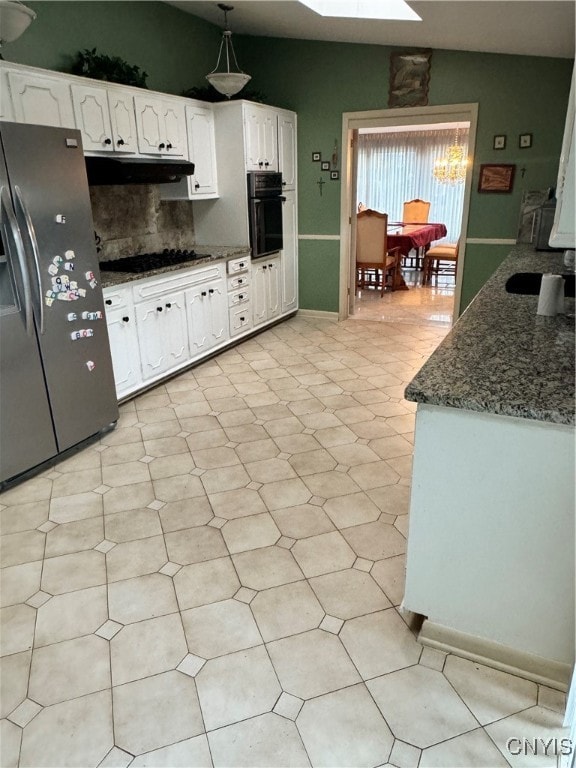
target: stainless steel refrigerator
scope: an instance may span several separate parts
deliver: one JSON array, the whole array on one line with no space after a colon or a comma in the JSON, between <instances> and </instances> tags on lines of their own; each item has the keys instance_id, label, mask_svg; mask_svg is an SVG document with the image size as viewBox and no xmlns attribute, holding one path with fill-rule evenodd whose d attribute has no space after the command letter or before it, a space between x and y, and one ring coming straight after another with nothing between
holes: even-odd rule
<instances>
[{"instance_id":1,"label":"stainless steel refrigerator","mask_svg":"<svg viewBox=\"0 0 576 768\"><path fill-rule=\"evenodd\" d=\"M0 228L1 232L0 267L0 488L23 475L111 426L119 418L94 236L88 187L80 133L74 130L0 122Z\"/></svg>"}]
</instances>

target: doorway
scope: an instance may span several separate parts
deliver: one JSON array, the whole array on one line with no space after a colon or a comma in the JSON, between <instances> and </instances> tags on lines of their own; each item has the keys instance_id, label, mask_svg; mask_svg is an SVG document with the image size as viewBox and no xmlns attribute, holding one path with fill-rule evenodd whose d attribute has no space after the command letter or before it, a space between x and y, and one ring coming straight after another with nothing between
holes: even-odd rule
<instances>
[{"instance_id":1,"label":"doorway","mask_svg":"<svg viewBox=\"0 0 576 768\"><path fill-rule=\"evenodd\" d=\"M443 106L369 111L343 114L342 139L343 154L342 158L341 225L339 319L343 320L355 313L355 231L357 196L357 137L360 130L372 129L389 130L404 130L425 125L469 124L469 156L473 155L475 145L478 104L458 104ZM456 284L448 300L453 318L458 318L462 279L464 273L465 251L465 234L467 230L473 163L469 163L464 184L464 191L460 231L461 235ZM411 302L408 298L404 303L408 308Z\"/></svg>"}]
</instances>

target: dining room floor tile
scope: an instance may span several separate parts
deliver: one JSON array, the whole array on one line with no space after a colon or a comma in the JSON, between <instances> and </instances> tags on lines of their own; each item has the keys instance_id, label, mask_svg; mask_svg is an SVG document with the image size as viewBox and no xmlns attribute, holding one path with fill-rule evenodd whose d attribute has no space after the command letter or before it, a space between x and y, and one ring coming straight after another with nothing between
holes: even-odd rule
<instances>
[{"instance_id":1,"label":"dining room floor tile","mask_svg":"<svg viewBox=\"0 0 576 768\"><path fill-rule=\"evenodd\" d=\"M293 766L432 768L524 766L504 748L510 734L561 736L565 698L561 692L419 645L410 614L402 609L415 408L403 398L404 387L447 333L446 308L454 295L442 284L427 303L415 290L398 302L422 301L410 320L405 305L394 318L391 297L361 296L358 315L344 322L296 316L121 405L117 428L55 467L0 494L1 587L0 592L0 764L9 768L71 767L282 768Z\"/></svg>"}]
</instances>

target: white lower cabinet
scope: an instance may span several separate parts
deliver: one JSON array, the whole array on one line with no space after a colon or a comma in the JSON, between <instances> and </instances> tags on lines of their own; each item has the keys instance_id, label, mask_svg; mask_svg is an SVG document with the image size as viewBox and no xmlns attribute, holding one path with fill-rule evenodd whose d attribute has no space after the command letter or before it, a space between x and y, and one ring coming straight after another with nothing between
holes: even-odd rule
<instances>
[{"instance_id":1,"label":"white lower cabinet","mask_svg":"<svg viewBox=\"0 0 576 768\"><path fill-rule=\"evenodd\" d=\"M139 388L142 381L137 328L131 289L127 287L105 289L104 293L107 323L113 368L117 394L119 399Z\"/></svg>"},{"instance_id":2,"label":"white lower cabinet","mask_svg":"<svg viewBox=\"0 0 576 768\"><path fill-rule=\"evenodd\" d=\"M281 314L281 279L280 268L281 264L280 255L269 258L264 258L252 263L252 283L253 325L257 326L273 319Z\"/></svg>"},{"instance_id":3,"label":"white lower cabinet","mask_svg":"<svg viewBox=\"0 0 576 768\"><path fill-rule=\"evenodd\" d=\"M190 359L188 340L185 295L182 291L170 295L151 299L136 305L136 316L138 328L138 337L143 379L147 380L180 367Z\"/></svg>"},{"instance_id":4,"label":"white lower cabinet","mask_svg":"<svg viewBox=\"0 0 576 768\"><path fill-rule=\"evenodd\" d=\"M254 263L247 257L201 265L193 269L183 269L103 289L114 374L118 399L127 398L210 354L214 350L227 347L231 338L235 340L249 334L253 327L268 323L282 314L282 275L280 254Z\"/></svg>"},{"instance_id":5,"label":"white lower cabinet","mask_svg":"<svg viewBox=\"0 0 576 768\"><path fill-rule=\"evenodd\" d=\"M186 293L186 302L190 332L190 342L192 357L196 358L229 338L228 327L228 313L226 295L226 284L224 279L220 279L189 289Z\"/></svg>"}]
</instances>

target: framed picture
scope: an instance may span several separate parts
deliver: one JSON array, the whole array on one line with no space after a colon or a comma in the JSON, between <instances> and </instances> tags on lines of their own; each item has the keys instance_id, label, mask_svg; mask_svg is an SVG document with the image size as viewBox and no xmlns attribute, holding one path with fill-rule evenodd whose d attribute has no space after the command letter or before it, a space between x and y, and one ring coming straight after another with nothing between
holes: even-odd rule
<instances>
[{"instance_id":1,"label":"framed picture","mask_svg":"<svg viewBox=\"0 0 576 768\"><path fill-rule=\"evenodd\" d=\"M312 153L312 161L315 162L320 162L321 160L321 152L317 151L316 151Z\"/></svg>"},{"instance_id":2,"label":"framed picture","mask_svg":"<svg viewBox=\"0 0 576 768\"><path fill-rule=\"evenodd\" d=\"M526 134L519 134L519 148L530 148L532 145L532 136L531 132Z\"/></svg>"},{"instance_id":3,"label":"framed picture","mask_svg":"<svg viewBox=\"0 0 576 768\"><path fill-rule=\"evenodd\" d=\"M480 167L480 172L478 190L479 192L508 193L512 191L514 177L516 166L513 164L482 164Z\"/></svg>"},{"instance_id":4,"label":"framed picture","mask_svg":"<svg viewBox=\"0 0 576 768\"><path fill-rule=\"evenodd\" d=\"M432 51L429 49L418 52L391 53L390 58L390 78L388 107L403 107L424 106L428 104L428 91L430 76L430 67Z\"/></svg>"},{"instance_id":5,"label":"framed picture","mask_svg":"<svg viewBox=\"0 0 576 768\"><path fill-rule=\"evenodd\" d=\"M330 172L330 179L333 180L338 180L339 178L339 171L335 170L334 170Z\"/></svg>"},{"instance_id":6,"label":"framed picture","mask_svg":"<svg viewBox=\"0 0 576 768\"><path fill-rule=\"evenodd\" d=\"M329 171L330 169L330 162L328 161L322 161L321 164L321 170L324 171Z\"/></svg>"},{"instance_id":7,"label":"framed picture","mask_svg":"<svg viewBox=\"0 0 576 768\"><path fill-rule=\"evenodd\" d=\"M506 145L506 135L495 135L493 142L493 149L498 150L505 149Z\"/></svg>"}]
</instances>

